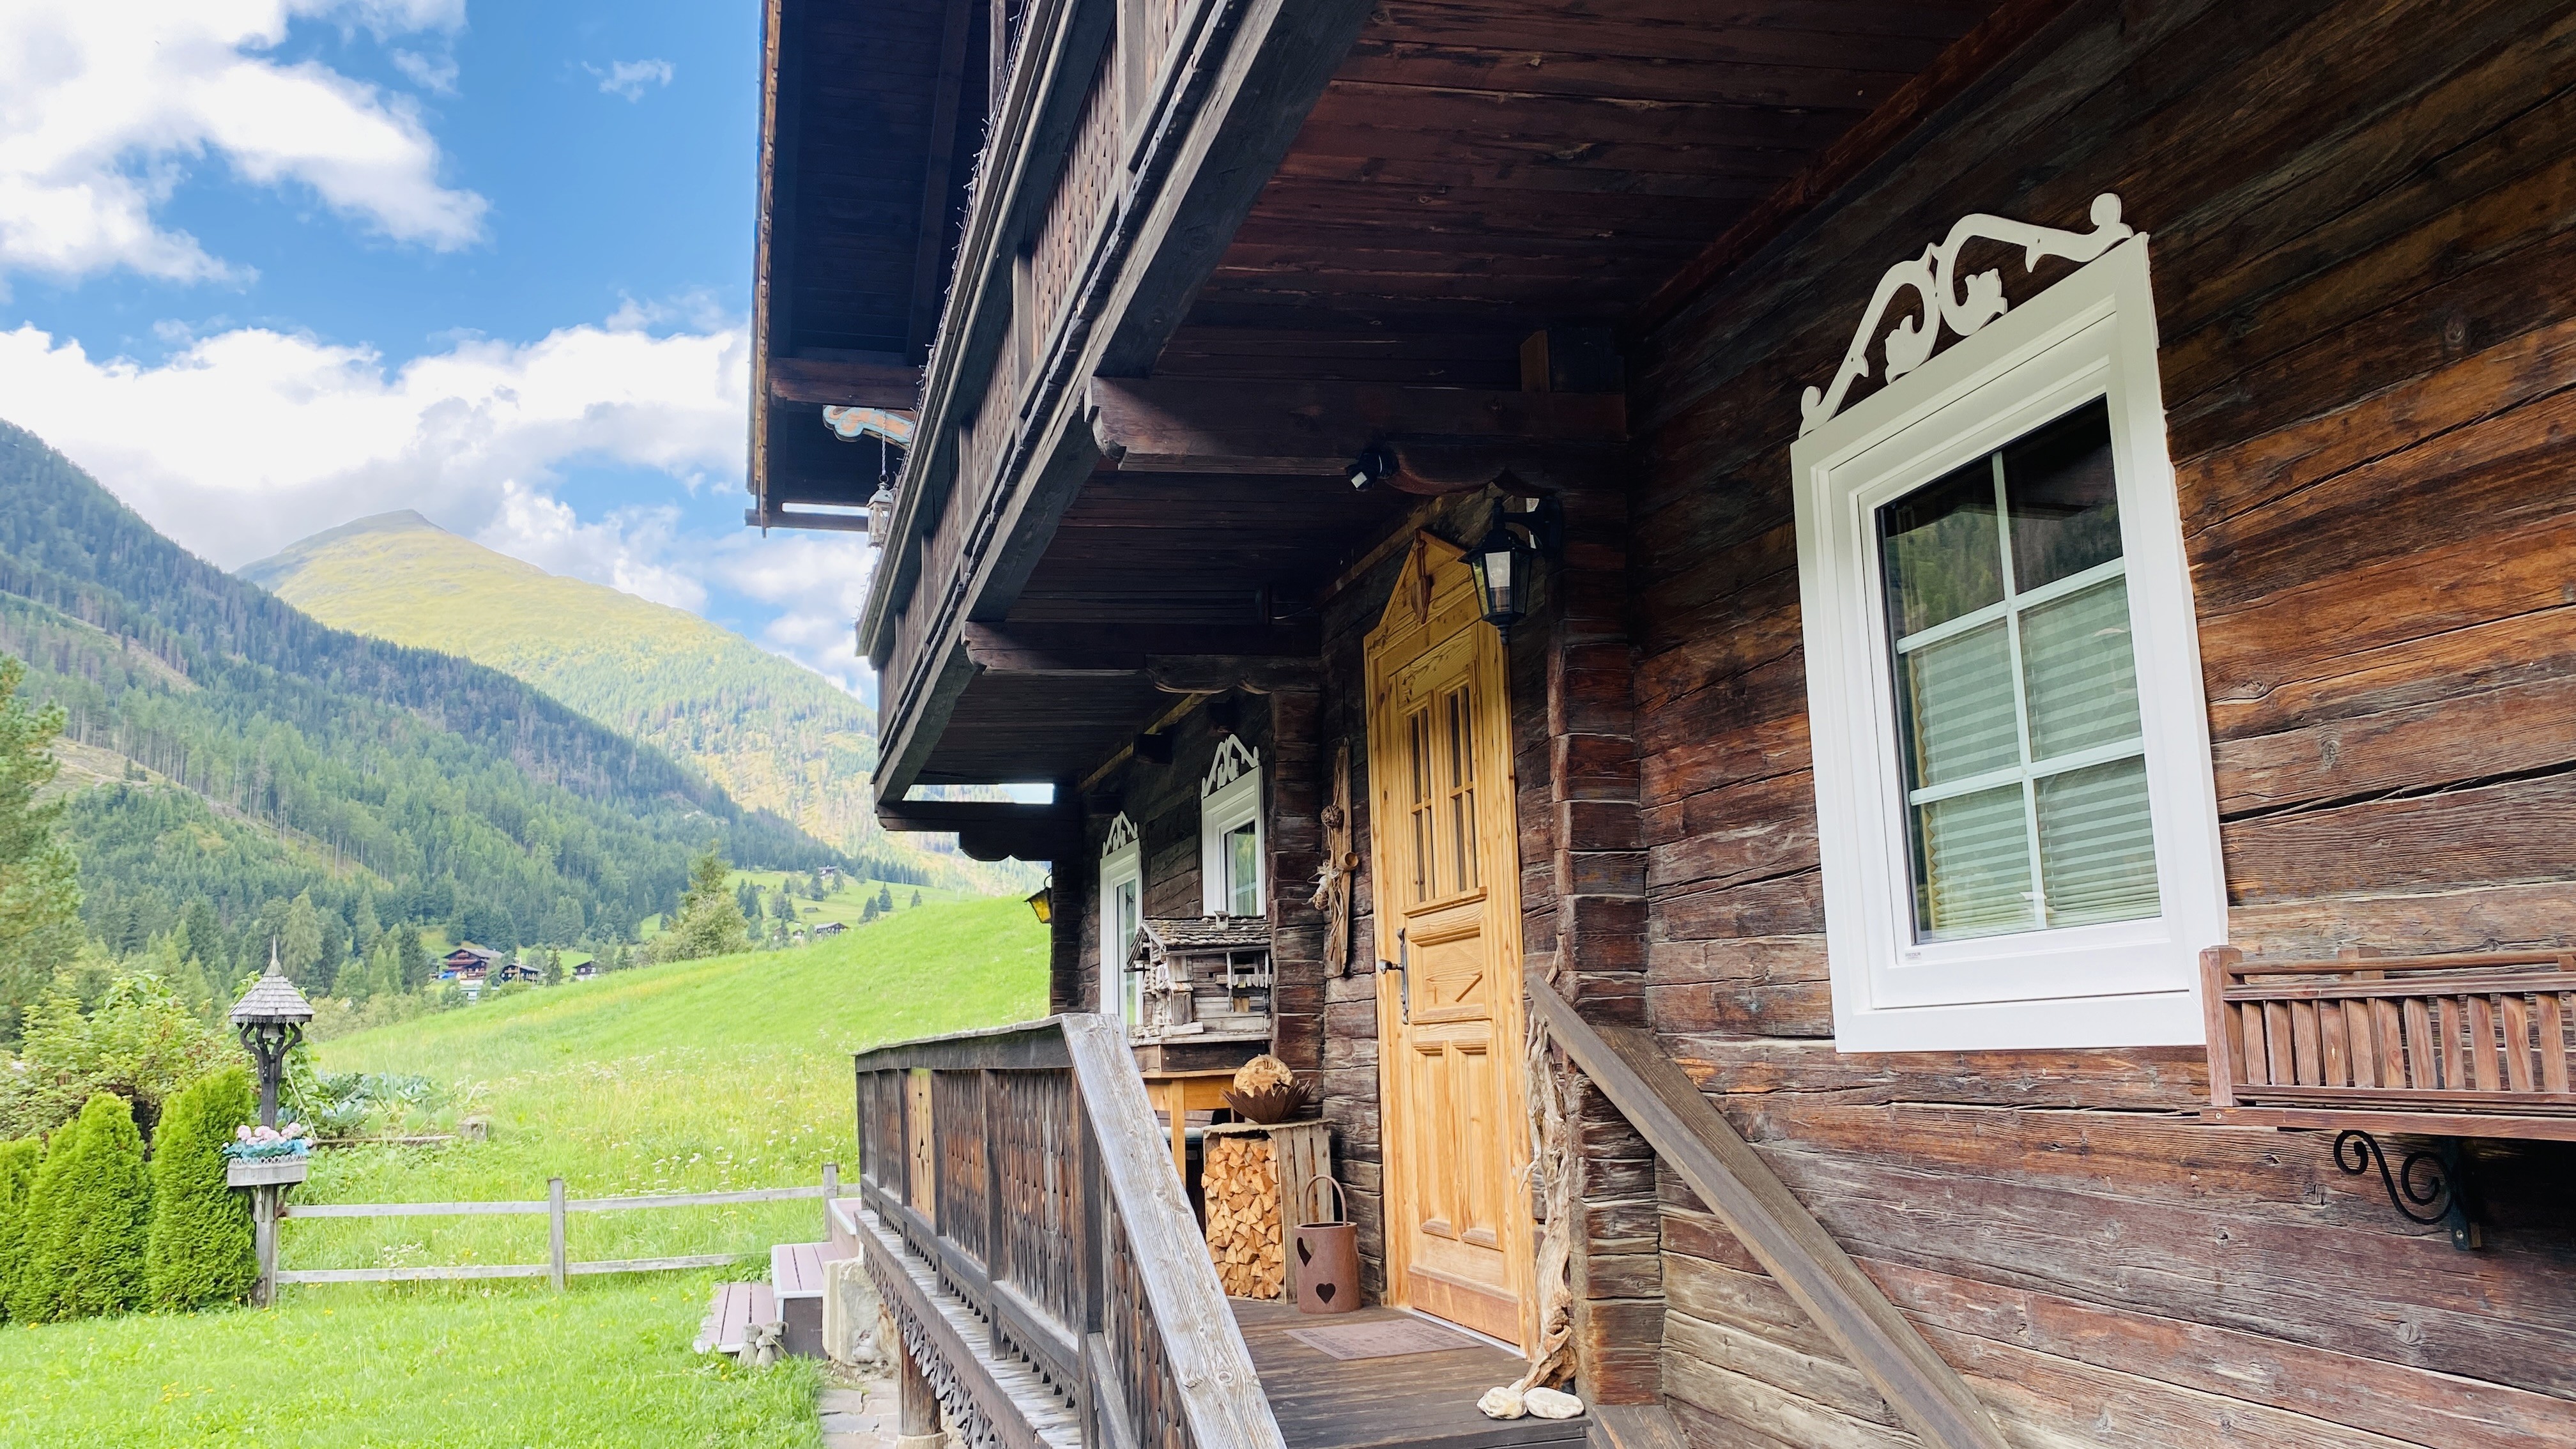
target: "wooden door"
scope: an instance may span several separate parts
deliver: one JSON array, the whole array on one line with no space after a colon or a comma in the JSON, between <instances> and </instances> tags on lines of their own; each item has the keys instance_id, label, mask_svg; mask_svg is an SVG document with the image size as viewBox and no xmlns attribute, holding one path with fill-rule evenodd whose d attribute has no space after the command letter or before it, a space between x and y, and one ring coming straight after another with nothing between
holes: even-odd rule
<instances>
[{"instance_id":1,"label":"wooden door","mask_svg":"<svg viewBox=\"0 0 2576 1449\"><path fill-rule=\"evenodd\" d=\"M1523 1089L1516 834L1503 654L1498 636L1477 614L1471 576L1452 550L1427 537L1418 543L1386 616L1368 639L1372 853L1379 960L1379 1011L1389 1299L1526 1347L1534 1276L1527 1194L1518 1185L1529 1152Z\"/></svg>"}]
</instances>

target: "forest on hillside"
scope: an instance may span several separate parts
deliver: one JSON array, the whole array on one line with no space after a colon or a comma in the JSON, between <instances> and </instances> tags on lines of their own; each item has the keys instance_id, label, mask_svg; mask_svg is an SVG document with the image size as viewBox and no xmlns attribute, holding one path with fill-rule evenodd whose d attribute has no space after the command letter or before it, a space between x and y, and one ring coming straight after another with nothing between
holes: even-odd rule
<instances>
[{"instance_id":1,"label":"forest on hillside","mask_svg":"<svg viewBox=\"0 0 2576 1449\"><path fill-rule=\"evenodd\" d=\"M491 668L330 628L178 548L34 436L0 423L0 653L27 661L23 699L62 706L70 770L61 830L79 858L84 921L119 944L165 937L190 918L214 920L231 970L249 941L277 932L303 900L334 964L347 959L369 915L382 934L400 923L500 946L630 941L643 918L670 909L686 885L691 856L712 848L744 866L804 871L847 859L776 816L747 810L692 772Z\"/></svg>"}]
</instances>

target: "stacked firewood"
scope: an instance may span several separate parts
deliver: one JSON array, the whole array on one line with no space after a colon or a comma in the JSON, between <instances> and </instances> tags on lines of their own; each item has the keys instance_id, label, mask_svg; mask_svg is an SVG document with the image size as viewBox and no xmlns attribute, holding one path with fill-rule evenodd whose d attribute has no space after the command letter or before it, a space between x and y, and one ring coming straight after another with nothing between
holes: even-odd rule
<instances>
[{"instance_id":1,"label":"stacked firewood","mask_svg":"<svg viewBox=\"0 0 2576 1449\"><path fill-rule=\"evenodd\" d=\"M1285 1273L1275 1149L1271 1141L1260 1135L1209 1135L1205 1144L1203 1184L1207 1214L1207 1242L1225 1293L1234 1297L1275 1300L1281 1295Z\"/></svg>"}]
</instances>

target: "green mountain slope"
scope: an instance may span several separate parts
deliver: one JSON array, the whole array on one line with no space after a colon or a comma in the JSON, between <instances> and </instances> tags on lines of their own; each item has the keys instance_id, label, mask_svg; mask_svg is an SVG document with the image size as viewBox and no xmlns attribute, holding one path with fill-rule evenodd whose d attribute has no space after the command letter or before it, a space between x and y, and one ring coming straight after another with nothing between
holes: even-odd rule
<instances>
[{"instance_id":1,"label":"green mountain slope","mask_svg":"<svg viewBox=\"0 0 2576 1449\"><path fill-rule=\"evenodd\" d=\"M620 736L495 669L330 628L165 539L34 434L0 423L0 650L29 660L28 697L66 706L79 779L114 781L77 792L67 819L94 928L112 917L125 937L165 930L195 901L211 904L230 931L300 891L340 924L364 918L446 924L479 940L568 941L619 936L675 898L691 851L716 841L740 864L806 869L841 857L785 820L741 805L659 751Z\"/></svg>"},{"instance_id":2,"label":"green mountain slope","mask_svg":"<svg viewBox=\"0 0 2576 1449\"><path fill-rule=\"evenodd\" d=\"M772 811L859 859L862 874L885 874L872 863L898 863L961 883L984 874L958 856L932 853L915 837L889 838L877 827L866 789L876 749L874 712L823 678L687 611L649 602L601 585L551 574L442 530L415 512L371 516L313 536L238 572L327 623L381 639L464 656L523 680L602 724L651 745L699 771L745 806Z\"/></svg>"}]
</instances>

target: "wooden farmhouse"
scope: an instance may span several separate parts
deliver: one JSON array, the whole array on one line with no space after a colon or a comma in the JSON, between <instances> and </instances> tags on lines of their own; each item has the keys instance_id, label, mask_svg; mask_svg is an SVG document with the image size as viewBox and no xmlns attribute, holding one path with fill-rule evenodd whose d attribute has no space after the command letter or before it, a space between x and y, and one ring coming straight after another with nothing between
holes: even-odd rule
<instances>
[{"instance_id":1,"label":"wooden farmhouse","mask_svg":"<svg viewBox=\"0 0 2576 1449\"><path fill-rule=\"evenodd\" d=\"M437 980L482 983L494 967L505 960L502 954L465 942L440 960Z\"/></svg>"},{"instance_id":2,"label":"wooden farmhouse","mask_svg":"<svg viewBox=\"0 0 2576 1449\"><path fill-rule=\"evenodd\" d=\"M883 685L879 818L1053 867L1051 1019L860 1056L861 1238L918 1382L978 1444L1835 1446L2525 1446L2576 1439L2576 9L2523 0L769 0L751 457L754 522L868 529L881 549L856 639ZM1217 1105L1205 1076L1137 1060L1143 922L1257 923L1269 1048L1313 1087L1357 1244L1357 1316L1222 1298L1166 1136ZM1347 1324L1390 1343L1431 1324L1465 1330L1441 1351L1343 1359L1287 1334ZM1486 1419L1478 1395L1523 1381L1571 1389L1579 1417ZM824 407L906 411L913 446L839 439ZM1052 804L923 801L915 787L1036 783Z\"/></svg>"}]
</instances>

